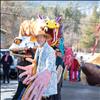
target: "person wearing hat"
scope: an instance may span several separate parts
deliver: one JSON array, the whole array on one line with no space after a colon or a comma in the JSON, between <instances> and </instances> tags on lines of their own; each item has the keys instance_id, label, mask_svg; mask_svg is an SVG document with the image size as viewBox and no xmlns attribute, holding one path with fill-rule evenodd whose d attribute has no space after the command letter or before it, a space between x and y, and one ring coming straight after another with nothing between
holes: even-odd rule
<instances>
[{"instance_id":1,"label":"person wearing hat","mask_svg":"<svg viewBox=\"0 0 100 100\"><path fill-rule=\"evenodd\" d=\"M49 45L47 41L51 39L51 36L50 35L45 33L41 31L36 34L36 38L39 45L39 46L36 51L35 55L34 60L36 63L37 67L37 71L35 75L32 75L32 73L33 65L30 65L25 67L21 66L17 66L17 68L25 70L25 72L23 72L23 73L19 75L19 77L23 77L23 76L27 75L27 76L23 82L25 84L29 84L31 81L32 83L27 92L25 96L24 95L24 100L51 100L52 96L53 95L57 94L57 80L56 63L56 58L54 49Z\"/></svg>"}]
</instances>

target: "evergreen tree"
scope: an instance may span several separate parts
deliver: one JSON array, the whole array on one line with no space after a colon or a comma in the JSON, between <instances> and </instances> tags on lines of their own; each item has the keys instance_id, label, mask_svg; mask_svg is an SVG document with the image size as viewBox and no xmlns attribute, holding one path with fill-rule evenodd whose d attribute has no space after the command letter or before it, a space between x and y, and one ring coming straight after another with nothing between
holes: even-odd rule
<instances>
[{"instance_id":1,"label":"evergreen tree","mask_svg":"<svg viewBox=\"0 0 100 100\"><path fill-rule=\"evenodd\" d=\"M93 47L95 41L95 37L94 33L96 29L96 26L99 22L99 18L97 10L97 5L94 5L92 12L92 13L89 17L89 21L87 21L87 24L84 28L84 32L83 33L85 34L83 34L80 42L84 48L89 48Z\"/></svg>"}]
</instances>

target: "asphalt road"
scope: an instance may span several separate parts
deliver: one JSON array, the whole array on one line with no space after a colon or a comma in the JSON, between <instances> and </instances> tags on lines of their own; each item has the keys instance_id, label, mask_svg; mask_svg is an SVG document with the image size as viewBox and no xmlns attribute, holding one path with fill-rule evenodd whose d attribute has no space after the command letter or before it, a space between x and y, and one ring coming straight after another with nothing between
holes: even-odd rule
<instances>
[{"instance_id":1,"label":"asphalt road","mask_svg":"<svg viewBox=\"0 0 100 100\"><path fill-rule=\"evenodd\" d=\"M100 87L90 86L86 85L82 85L82 84L78 82L74 83L68 81L64 81L62 89L62 100L100 100ZM11 100L17 88L17 81L11 81L10 84L2 84L2 81L1 84L1 100Z\"/></svg>"},{"instance_id":2,"label":"asphalt road","mask_svg":"<svg viewBox=\"0 0 100 100\"><path fill-rule=\"evenodd\" d=\"M79 83L68 82L70 81L64 81L62 89L62 100L100 100L100 87L90 86L86 85L82 85L82 83L77 82Z\"/></svg>"}]
</instances>

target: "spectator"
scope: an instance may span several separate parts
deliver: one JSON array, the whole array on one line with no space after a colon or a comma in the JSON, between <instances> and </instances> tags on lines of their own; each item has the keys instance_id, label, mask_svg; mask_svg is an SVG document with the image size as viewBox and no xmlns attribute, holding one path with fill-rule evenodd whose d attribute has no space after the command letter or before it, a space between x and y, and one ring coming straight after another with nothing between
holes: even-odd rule
<instances>
[{"instance_id":1,"label":"spectator","mask_svg":"<svg viewBox=\"0 0 100 100\"><path fill-rule=\"evenodd\" d=\"M81 81L81 71L84 63L83 56L80 56L80 67L78 71L78 81Z\"/></svg>"},{"instance_id":2,"label":"spectator","mask_svg":"<svg viewBox=\"0 0 100 100\"><path fill-rule=\"evenodd\" d=\"M5 83L5 79L7 78L7 82L9 83L9 76L10 66L12 65L13 61L12 57L9 52L6 52L5 55L4 54L1 60L1 62L3 66L3 83Z\"/></svg>"}]
</instances>

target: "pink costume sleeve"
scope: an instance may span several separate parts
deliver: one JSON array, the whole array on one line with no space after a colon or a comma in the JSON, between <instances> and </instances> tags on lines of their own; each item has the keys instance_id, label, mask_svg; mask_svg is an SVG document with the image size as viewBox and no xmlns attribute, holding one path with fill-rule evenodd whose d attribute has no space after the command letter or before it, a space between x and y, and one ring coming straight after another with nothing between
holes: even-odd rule
<instances>
[{"instance_id":1,"label":"pink costume sleeve","mask_svg":"<svg viewBox=\"0 0 100 100\"><path fill-rule=\"evenodd\" d=\"M42 73L38 74L38 75L32 84L29 88L23 100L33 100L34 97L34 100L41 100L42 97L44 92L47 87L51 77L51 73L47 70L43 71Z\"/></svg>"}]
</instances>

